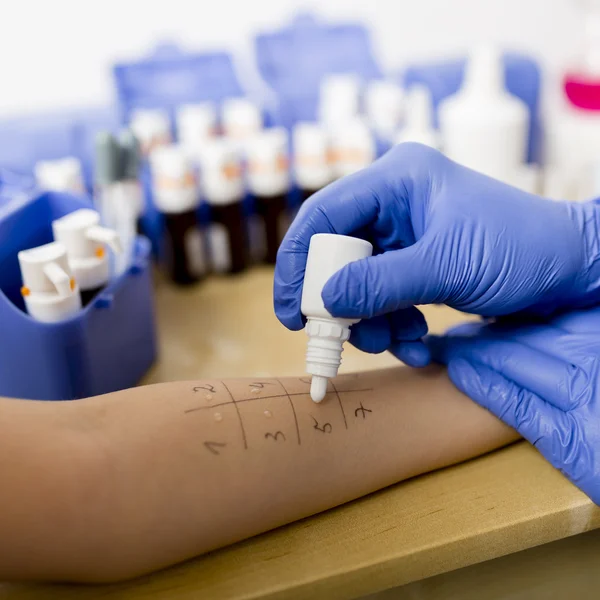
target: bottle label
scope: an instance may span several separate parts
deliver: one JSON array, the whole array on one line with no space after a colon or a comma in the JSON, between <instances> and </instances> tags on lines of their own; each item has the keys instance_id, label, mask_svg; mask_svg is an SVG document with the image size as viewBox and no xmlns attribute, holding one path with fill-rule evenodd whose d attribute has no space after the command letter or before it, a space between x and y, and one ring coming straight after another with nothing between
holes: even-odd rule
<instances>
[{"instance_id":1,"label":"bottle label","mask_svg":"<svg viewBox=\"0 0 600 600\"><path fill-rule=\"evenodd\" d=\"M208 237L211 261L211 264L214 271L220 273L231 271L231 250L227 230L224 225L217 223L213 223L209 228L208 233Z\"/></svg>"},{"instance_id":2,"label":"bottle label","mask_svg":"<svg viewBox=\"0 0 600 600\"><path fill-rule=\"evenodd\" d=\"M188 230L185 234L184 243L189 270L193 276L200 276L204 274L206 270L206 262L205 251L203 243L201 231L196 227L195 227Z\"/></svg>"}]
</instances>

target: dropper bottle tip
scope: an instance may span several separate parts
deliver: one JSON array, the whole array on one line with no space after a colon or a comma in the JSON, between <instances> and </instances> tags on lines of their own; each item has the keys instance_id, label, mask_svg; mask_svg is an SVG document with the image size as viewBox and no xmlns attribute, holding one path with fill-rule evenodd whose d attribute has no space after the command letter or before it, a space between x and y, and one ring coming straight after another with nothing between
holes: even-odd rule
<instances>
[{"instance_id":1,"label":"dropper bottle tip","mask_svg":"<svg viewBox=\"0 0 600 600\"><path fill-rule=\"evenodd\" d=\"M311 383L311 387L310 392L312 400L316 403L320 403L325 397L327 390L328 381L327 377L317 375L313 375Z\"/></svg>"}]
</instances>

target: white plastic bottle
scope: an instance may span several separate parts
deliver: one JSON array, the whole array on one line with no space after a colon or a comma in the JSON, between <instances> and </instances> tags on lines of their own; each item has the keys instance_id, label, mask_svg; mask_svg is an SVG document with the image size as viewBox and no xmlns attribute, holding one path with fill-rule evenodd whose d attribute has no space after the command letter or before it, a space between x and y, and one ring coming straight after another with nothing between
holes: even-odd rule
<instances>
[{"instance_id":1,"label":"white plastic bottle","mask_svg":"<svg viewBox=\"0 0 600 600\"><path fill-rule=\"evenodd\" d=\"M335 176L339 178L356 172L370 165L376 159L376 147L373 135L367 124L361 118L356 118L335 127L332 132L332 146L333 168Z\"/></svg>"},{"instance_id":2,"label":"white plastic bottle","mask_svg":"<svg viewBox=\"0 0 600 600\"><path fill-rule=\"evenodd\" d=\"M308 338L306 361L306 372L312 375L311 394L313 401L320 402L326 395L328 379L336 376L341 362L343 344L350 337L350 326L359 320L335 318L325 309L321 295L322 290L328 279L348 263L372 256L373 246L368 242L358 238L333 234L316 234L311 237L304 279L301 306L301 311L307 318L306 331Z\"/></svg>"},{"instance_id":3,"label":"white plastic bottle","mask_svg":"<svg viewBox=\"0 0 600 600\"><path fill-rule=\"evenodd\" d=\"M18 259L21 272L23 285L21 291L28 314L36 320L49 323L61 321L75 315L81 308L81 300L78 285L71 272L67 257L66 248L58 242L54 242L39 247L19 252Z\"/></svg>"},{"instance_id":4,"label":"white plastic bottle","mask_svg":"<svg viewBox=\"0 0 600 600\"><path fill-rule=\"evenodd\" d=\"M192 152L197 150L208 139L215 136L217 132L217 115L215 105L209 102L204 103L183 105L177 110L176 119L178 141L184 148L188 149Z\"/></svg>"},{"instance_id":5,"label":"white plastic bottle","mask_svg":"<svg viewBox=\"0 0 600 600\"><path fill-rule=\"evenodd\" d=\"M162 110L158 109L138 109L133 112L130 121L130 127L140 144L141 151L144 156L148 156L155 148L162 146L169 145L172 141L170 121L168 114Z\"/></svg>"},{"instance_id":6,"label":"white plastic bottle","mask_svg":"<svg viewBox=\"0 0 600 600\"><path fill-rule=\"evenodd\" d=\"M327 126L335 126L344 123L357 117L360 113L361 87L361 81L355 74L332 74L324 77L321 82L319 95L318 116L319 120Z\"/></svg>"},{"instance_id":7,"label":"white plastic bottle","mask_svg":"<svg viewBox=\"0 0 600 600\"><path fill-rule=\"evenodd\" d=\"M299 122L294 127L292 134L293 156L293 169L296 183L301 192L303 202L314 193L329 184L334 178L329 137L325 128L318 123L306 122Z\"/></svg>"},{"instance_id":8,"label":"white plastic bottle","mask_svg":"<svg viewBox=\"0 0 600 600\"><path fill-rule=\"evenodd\" d=\"M377 135L386 140L390 140L394 135L401 123L404 115L404 107L405 103L404 92L400 86L391 81L385 80L374 80L368 84L365 94L365 111L368 122Z\"/></svg>"},{"instance_id":9,"label":"white plastic bottle","mask_svg":"<svg viewBox=\"0 0 600 600\"><path fill-rule=\"evenodd\" d=\"M261 130L263 126L263 118L260 110L257 105L247 98L229 98L224 101L222 109L222 122L223 134L233 142L239 151L243 151L245 142L250 138Z\"/></svg>"},{"instance_id":10,"label":"white plastic bottle","mask_svg":"<svg viewBox=\"0 0 600 600\"><path fill-rule=\"evenodd\" d=\"M501 54L491 47L476 48L467 64L462 87L457 93L447 98L440 104L438 114L444 152L452 159L464 165L500 179L510 178L510 174L526 162L529 116L528 107L518 98L512 95L505 90L504 69Z\"/></svg>"},{"instance_id":11,"label":"white plastic bottle","mask_svg":"<svg viewBox=\"0 0 600 600\"><path fill-rule=\"evenodd\" d=\"M56 160L38 161L35 166L35 174L37 185L43 189L52 191L69 192L77 194L85 194L85 187L81 162L76 157L66 157Z\"/></svg>"},{"instance_id":12,"label":"white plastic bottle","mask_svg":"<svg viewBox=\"0 0 600 600\"><path fill-rule=\"evenodd\" d=\"M396 144L407 142L417 142L431 147L436 149L440 149L440 137L433 125L433 107L430 89L423 85L414 85L408 90L406 98L405 117L405 123L396 136L394 140Z\"/></svg>"},{"instance_id":13,"label":"white plastic bottle","mask_svg":"<svg viewBox=\"0 0 600 600\"><path fill-rule=\"evenodd\" d=\"M123 250L117 233L113 230L100 226L100 214L92 209L79 209L53 221L52 226L55 241L63 245L66 249L69 265L81 290L82 301L85 306L110 280L110 262L104 246L109 246L115 253L119 253Z\"/></svg>"}]
</instances>

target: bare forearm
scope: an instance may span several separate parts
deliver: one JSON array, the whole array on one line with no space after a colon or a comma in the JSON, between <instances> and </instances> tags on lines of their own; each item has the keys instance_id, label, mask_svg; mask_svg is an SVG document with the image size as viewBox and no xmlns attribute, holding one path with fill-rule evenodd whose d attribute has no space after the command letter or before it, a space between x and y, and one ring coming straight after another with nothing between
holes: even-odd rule
<instances>
[{"instance_id":1,"label":"bare forearm","mask_svg":"<svg viewBox=\"0 0 600 600\"><path fill-rule=\"evenodd\" d=\"M65 554L65 570L50 574L41 569L41 576L92 579L125 577L155 569L326 509L408 477L478 455L516 439L514 433L456 391L440 371L421 372L401 368L338 378L324 402L318 406L310 401L308 379L271 379L185 382L144 387L79 403L86 421L95 423L98 447L94 469L98 492L82 510L92 516L81 534L88 539L88 571L78 574Z\"/></svg>"}]
</instances>

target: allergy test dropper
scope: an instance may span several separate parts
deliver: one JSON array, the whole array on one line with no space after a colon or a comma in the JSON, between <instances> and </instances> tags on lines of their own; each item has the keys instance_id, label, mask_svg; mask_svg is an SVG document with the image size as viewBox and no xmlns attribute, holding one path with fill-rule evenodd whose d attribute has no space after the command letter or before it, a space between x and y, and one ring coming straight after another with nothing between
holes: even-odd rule
<instances>
[{"instance_id":1,"label":"allergy test dropper","mask_svg":"<svg viewBox=\"0 0 600 600\"><path fill-rule=\"evenodd\" d=\"M334 234L314 234L310 241L304 280L301 304L301 312L307 319L305 330L308 336L306 359L306 372L312 376L311 387L311 397L314 402L322 402L327 392L328 380L336 376L340 365L344 342L348 340L350 335L350 326L356 323L359 319L342 319L333 317L325 308L321 294L324 286L331 276L349 263L372 256L373 246L368 242L358 238Z\"/></svg>"}]
</instances>

